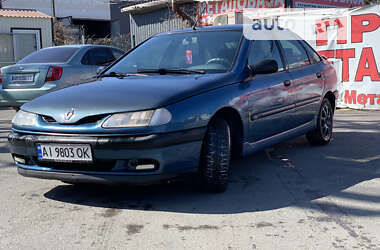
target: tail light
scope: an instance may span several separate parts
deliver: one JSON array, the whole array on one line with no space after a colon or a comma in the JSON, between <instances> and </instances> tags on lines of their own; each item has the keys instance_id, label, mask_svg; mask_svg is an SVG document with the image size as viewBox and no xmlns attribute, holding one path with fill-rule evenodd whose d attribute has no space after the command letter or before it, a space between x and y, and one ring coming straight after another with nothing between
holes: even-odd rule
<instances>
[{"instance_id":1,"label":"tail light","mask_svg":"<svg viewBox=\"0 0 380 250\"><path fill-rule=\"evenodd\" d=\"M45 82L54 81L56 81L60 79L62 75L63 69L61 67L57 66L50 66L48 72L46 76Z\"/></svg>"},{"instance_id":2,"label":"tail light","mask_svg":"<svg viewBox=\"0 0 380 250\"><path fill-rule=\"evenodd\" d=\"M2 84L2 79L1 68L0 71L0 84Z\"/></svg>"}]
</instances>

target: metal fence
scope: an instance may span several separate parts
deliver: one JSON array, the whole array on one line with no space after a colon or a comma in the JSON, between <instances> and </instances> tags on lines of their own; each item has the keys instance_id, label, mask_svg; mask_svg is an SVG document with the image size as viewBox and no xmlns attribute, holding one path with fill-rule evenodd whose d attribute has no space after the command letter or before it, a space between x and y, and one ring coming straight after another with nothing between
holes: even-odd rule
<instances>
[{"instance_id":1,"label":"metal fence","mask_svg":"<svg viewBox=\"0 0 380 250\"><path fill-rule=\"evenodd\" d=\"M166 32L172 30L187 28L191 27L189 20L185 20L177 16L169 7L142 14L130 13L131 40L132 48L145 40L151 36L161 32ZM186 12L191 14L194 8L193 4L186 4L181 6Z\"/></svg>"}]
</instances>

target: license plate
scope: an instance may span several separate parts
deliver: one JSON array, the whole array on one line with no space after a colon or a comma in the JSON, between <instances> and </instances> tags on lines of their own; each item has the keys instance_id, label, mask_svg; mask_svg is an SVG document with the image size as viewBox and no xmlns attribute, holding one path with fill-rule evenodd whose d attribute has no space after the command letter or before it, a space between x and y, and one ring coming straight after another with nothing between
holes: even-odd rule
<instances>
[{"instance_id":1,"label":"license plate","mask_svg":"<svg viewBox=\"0 0 380 250\"><path fill-rule=\"evenodd\" d=\"M68 162L81 162L90 163L93 161L91 149L91 145L81 145L77 144L75 145L53 144L37 144L38 159L44 161Z\"/></svg>"},{"instance_id":2,"label":"license plate","mask_svg":"<svg viewBox=\"0 0 380 250\"><path fill-rule=\"evenodd\" d=\"M15 74L11 75L11 81L14 82L33 82L34 80L34 75L32 74Z\"/></svg>"}]
</instances>

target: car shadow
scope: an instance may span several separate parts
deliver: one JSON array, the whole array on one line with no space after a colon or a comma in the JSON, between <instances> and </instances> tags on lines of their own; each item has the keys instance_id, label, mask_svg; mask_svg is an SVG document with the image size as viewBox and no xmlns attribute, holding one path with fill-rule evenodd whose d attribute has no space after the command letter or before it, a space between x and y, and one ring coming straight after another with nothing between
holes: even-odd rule
<instances>
[{"instance_id":1,"label":"car shadow","mask_svg":"<svg viewBox=\"0 0 380 250\"><path fill-rule=\"evenodd\" d=\"M188 178L180 182L159 185L138 187L134 186L58 185L44 194L46 198L57 201L74 204L97 207L123 209L164 211L181 213L218 214L229 214L277 209L289 206L304 207L360 216L371 216L380 214L379 210L368 210L351 207L342 207L338 209L333 205L317 199L328 196L380 203L380 196L354 193L349 188L364 181L380 177L380 153L377 147L373 147L380 138L379 130L363 132L357 129L357 125L351 122L337 123L333 141L328 146L318 147L311 147L303 136L281 144L273 148L259 152L247 158L232 162L232 174L227 192L214 194L200 192L194 185L194 178ZM378 125L374 123L365 125L372 129ZM357 132L351 132L350 128L356 128Z\"/></svg>"}]
</instances>

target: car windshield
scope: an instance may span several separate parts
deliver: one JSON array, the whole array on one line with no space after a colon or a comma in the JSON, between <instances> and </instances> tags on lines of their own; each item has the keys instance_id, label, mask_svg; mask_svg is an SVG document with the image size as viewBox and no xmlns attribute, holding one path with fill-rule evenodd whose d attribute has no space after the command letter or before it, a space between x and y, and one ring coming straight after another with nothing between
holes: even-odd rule
<instances>
[{"instance_id":1,"label":"car windshield","mask_svg":"<svg viewBox=\"0 0 380 250\"><path fill-rule=\"evenodd\" d=\"M108 70L105 74L109 74L113 72L121 74L136 73L170 73L174 74L179 73L220 73L228 71L232 65L239 46L240 40L242 35L241 31L223 30L225 31L197 31L155 36L148 40L131 52L120 61Z\"/></svg>"},{"instance_id":2,"label":"car windshield","mask_svg":"<svg viewBox=\"0 0 380 250\"><path fill-rule=\"evenodd\" d=\"M51 48L48 48L37 51L32 53L21 60L17 63L23 64L21 63L63 63L68 61L79 48L71 47L55 47Z\"/></svg>"}]
</instances>

